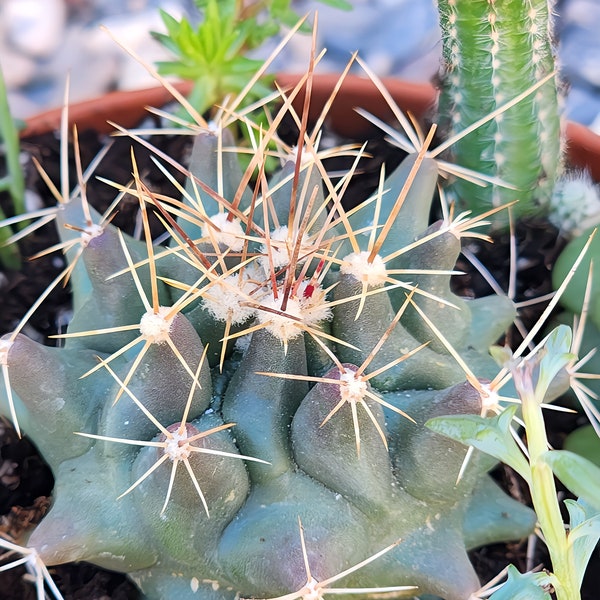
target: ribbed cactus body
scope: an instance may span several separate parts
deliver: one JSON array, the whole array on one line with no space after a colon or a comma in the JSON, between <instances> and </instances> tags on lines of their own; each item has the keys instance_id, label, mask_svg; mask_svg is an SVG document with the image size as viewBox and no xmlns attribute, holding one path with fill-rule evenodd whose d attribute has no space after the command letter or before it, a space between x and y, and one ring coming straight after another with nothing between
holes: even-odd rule
<instances>
[{"instance_id":1,"label":"ribbed cactus body","mask_svg":"<svg viewBox=\"0 0 600 600\"><path fill-rule=\"evenodd\" d=\"M326 580L397 542L389 551L341 580L339 586L367 588L406 585L452 600L465 600L479 585L466 551L474 545L526 535L536 522L532 512L506 496L485 474L490 463L476 453L460 482L456 482L467 448L427 430L423 424L434 415L481 412L481 398L444 344L431 343L437 335L407 306L411 280L419 284L411 299L444 331L477 377L491 378L497 370L486 349L515 315L510 300L494 297L471 303L450 293L449 278L460 247L453 233L426 224L438 170L427 158L415 184L379 251L369 258L374 241L393 209L414 160L412 156L391 175L381 202L371 202L345 221L331 211L327 189L310 160L294 187L285 182L289 166L254 197L245 190L237 234L224 231L235 220L224 196L238 191L239 170L199 187L200 201L177 206L179 226L202 252L194 255L187 240L153 251L107 224L82 248L81 281L88 281L71 326L79 333L60 348L45 348L21 335L5 337L2 345L19 421L50 462L57 480L51 509L29 540L49 565L80 559L129 573L149 599L232 600L239 597L269 598L293 592L306 584L305 558L316 581ZM197 137L193 163L218 164L218 142L205 134ZM222 352L223 337L251 329L250 340L231 339ZM431 241L404 254L401 248L427 234ZM71 218L83 209L78 198L67 208ZM425 269L422 274L395 274L400 268ZM210 169L195 172L199 179L211 177ZM101 328L120 326L126 330L102 333ZM306 558L302 550L299 519L304 533ZM194 301L177 305L192 291ZM10 415L6 394L0 407Z\"/></svg>"},{"instance_id":2,"label":"ribbed cactus body","mask_svg":"<svg viewBox=\"0 0 600 600\"><path fill-rule=\"evenodd\" d=\"M447 137L455 135L523 93L555 71L552 31L552 0L438 0L443 42L443 59L439 107L440 123ZM552 78L509 109L499 114L454 144L451 149L453 160L456 164L502 180L512 187L508 188L496 184L483 187L461 180L455 181L450 188L451 197L457 200L459 205L478 212L519 200L512 213L519 217L546 213L561 160L560 127L556 80ZM507 217L504 211L498 218L498 223L507 223Z\"/></svg>"}]
</instances>

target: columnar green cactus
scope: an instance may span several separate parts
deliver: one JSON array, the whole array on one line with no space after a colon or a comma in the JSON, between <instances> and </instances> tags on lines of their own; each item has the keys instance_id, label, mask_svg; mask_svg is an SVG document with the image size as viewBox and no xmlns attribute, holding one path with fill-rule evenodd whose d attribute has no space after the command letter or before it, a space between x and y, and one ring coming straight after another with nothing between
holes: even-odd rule
<instances>
[{"instance_id":1,"label":"columnar green cactus","mask_svg":"<svg viewBox=\"0 0 600 600\"><path fill-rule=\"evenodd\" d=\"M449 137L461 131L542 82L555 71L552 31L552 0L438 0L443 43L443 61L441 77L440 124ZM555 180L561 164L560 129L556 82L552 78L509 109L501 113L452 147L456 163L501 180L505 184L481 187L459 179L451 187L451 193L461 206L478 211L520 200L514 207L514 215L525 216L547 211ZM504 211L498 214L498 222L507 222Z\"/></svg>"},{"instance_id":2,"label":"columnar green cactus","mask_svg":"<svg viewBox=\"0 0 600 600\"><path fill-rule=\"evenodd\" d=\"M463 220L427 225L438 172L433 159L410 156L383 183L375 197L347 216L339 203L341 191L326 178L311 143L268 182L260 168L267 140L261 142L246 174L235 162L227 132L214 128L197 135L185 199L168 204L145 188L132 165L136 185L128 191L139 199L142 216L150 209L160 212L173 237L170 246L161 248L130 238L102 219L79 197L58 207L60 231L82 250L73 272L76 312L62 348L44 347L20 334L4 336L0 354L8 389L0 405L4 414L12 415L43 452L57 478L51 510L28 540L47 564L83 560L128 573L148 598L271 598L299 591L295 597L318 598L341 573L340 588L358 588L365 599L383 591L432 594L451 600L465 600L480 586L466 552L477 545L526 535L535 523L533 512L504 495L486 474L491 462L476 452L459 479L467 448L423 427L431 416L484 412L480 385L466 376L449 350L449 343L479 379L492 378L497 372L487 348L515 315L511 301L497 297L468 301L451 294L448 281L466 228ZM258 172L256 189L245 188L250 175ZM404 592L398 586L419 586Z\"/></svg>"}]
</instances>

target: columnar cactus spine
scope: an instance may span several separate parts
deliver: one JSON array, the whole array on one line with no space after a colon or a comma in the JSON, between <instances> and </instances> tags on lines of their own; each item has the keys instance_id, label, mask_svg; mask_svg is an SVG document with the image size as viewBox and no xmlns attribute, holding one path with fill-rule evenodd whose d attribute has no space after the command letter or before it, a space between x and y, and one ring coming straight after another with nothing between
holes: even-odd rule
<instances>
[{"instance_id":1,"label":"columnar cactus spine","mask_svg":"<svg viewBox=\"0 0 600 600\"><path fill-rule=\"evenodd\" d=\"M518 103L455 143L452 151L456 163L497 178L505 183L482 188L461 179L451 186L451 194L460 206L478 211L520 200L513 209L515 215L533 215L546 211L561 162L560 123L556 80L552 75L555 69L552 30L552 0L507 1L503 0L438 0L443 43L443 62L441 71L440 124L450 138L548 78L551 78Z\"/></svg>"}]
</instances>

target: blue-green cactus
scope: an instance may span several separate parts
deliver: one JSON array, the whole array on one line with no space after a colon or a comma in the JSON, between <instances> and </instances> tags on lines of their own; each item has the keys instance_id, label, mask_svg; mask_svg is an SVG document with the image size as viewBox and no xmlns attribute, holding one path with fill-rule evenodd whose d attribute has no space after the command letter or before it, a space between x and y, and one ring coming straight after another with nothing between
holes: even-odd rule
<instances>
[{"instance_id":1,"label":"blue-green cactus","mask_svg":"<svg viewBox=\"0 0 600 600\"><path fill-rule=\"evenodd\" d=\"M144 187L133 163L135 185L127 192L138 198L143 216L149 209L160 213L173 237L166 248L130 238L105 221L78 197L58 208L59 231L82 249L72 272L76 311L62 348L45 347L17 333L0 341L0 356L7 385L0 406L38 446L57 477L52 507L28 540L47 565L83 560L128 573L148 598L270 598L297 592L297 597L320 598L317 582L338 581L341 588L359 588L364 598L392 588L396 594L432 594L451 600L466 599L480 586L466 551L481 544L527 535L536 523L533 512L503 494L486 473L492 463L483 455L474 453L465 472L458 478L468 449L423 427L426 420L439 415L484 412L481 383L498 372L487 350L515 315L511 302L499 297L468 301L452 294L448 285L466 223L446 221L428 227L428 216L438 175L436 163L422 155L409 157L383 182L375 197L347 216L340 203L340 189L325 177L311 143L268 182L260 168L269 135L258 146L248 174L237 168L227 132L214 128L197 136L184 200L164 202ZM251 173L258 173L256 187L245 187ZM469 383L456 355L469 366ZM397 586L418 586L402 593Z\"/></svg>"}]
</instances>

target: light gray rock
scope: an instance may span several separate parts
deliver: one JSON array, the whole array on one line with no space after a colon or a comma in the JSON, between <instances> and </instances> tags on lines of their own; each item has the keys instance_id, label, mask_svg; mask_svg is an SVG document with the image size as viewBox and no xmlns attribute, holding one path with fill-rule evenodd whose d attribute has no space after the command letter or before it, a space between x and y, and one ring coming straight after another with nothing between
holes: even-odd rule
<instances>
[{"instance_id":1,"label":"light gray rock","mask_svg":"<svg viewBox=\"0 0 600 600\"><path fill-rule=\"evenodd\" d=\"M135 52L144 62L153 67L157 61L170 59L172 56L151 36L150 31L164 31L164 27L157 8L148 8L135 14L125 15L104 20L103 23L116 39ZM138 89L158 84L148 71L123 50L117 47L114 41L102 31L104 37L104 41L98 40L98 44L107 42L118 49L119 55L119 64L115 79L116 87L120 89ZM177 19L181 18L182 12L181 8L177 2L163 2L162 8Z\"/></svg>"},{"instance_id":2,"label":"light gray rock","mask_svg":"<svg viewBox=\"0 0 600 600\"><path fill-rule=\"evenodd\" d=\"M599 118L600 110L600 34L600 3L596 0L565 0L559 4L560 18L558 30L560 38L559 56L563 78L571 84L566 103L566 116L571 119L589 125Z\"/></svg>"},{"instance_id":3,"label":"light gray rock","mask_svg":"<svg viewBox=\"0 0 600 600\"><path fill-rule=\"evenodd\" d=\"M336 70L347 62L352 52L358 51L360 55L379 76L396 76L424 81L429 80L438 69L441 49L437 12L432 0L353 0L354 11L341 11L311 0L299 4L299 12L318 11L319 35L322 46L329 50L324 63Z\"/></svg>"},{"instance_id":4,"label":"light gray rock","mask_svg":"<svg viewBox=\"0 0 600 600\"><path fill-rule=\"evenodd\" d=\"M8 34L8 40L17 50L26 56L39 57L45 57L55 51L61 43L67 23L67 8L64 0L3 0L0 17Z\"/></svg>"},{"instance_id":5,"label":"light gray rock","mask_svg":"<svg viewBox=\"0 0 600 600\"><path fill-rule=\"evenodd\" d=\"M16 51L11 47L6 45L6 41L4 37L0 37L0 64L4 76L5 84L8 89L14 89L25 85L34 77L37 70L37 63L35 59Z\"/></svg>"}]
</instances>

